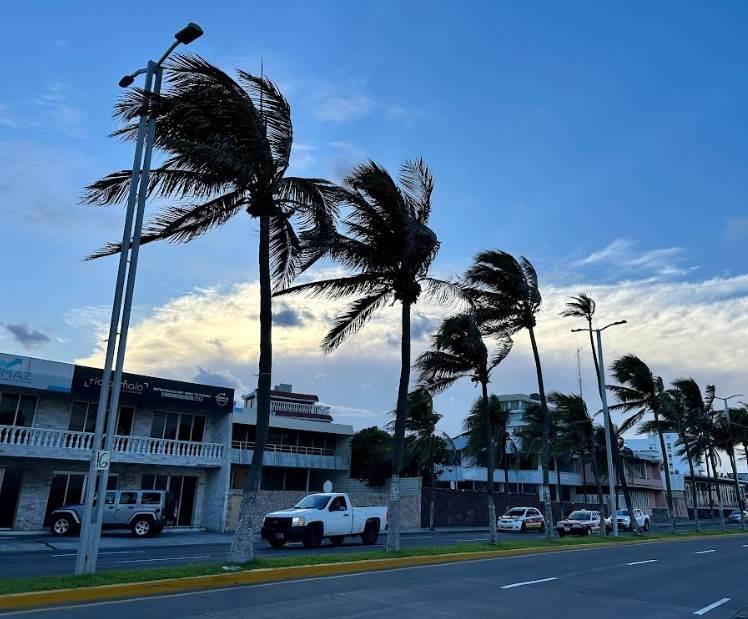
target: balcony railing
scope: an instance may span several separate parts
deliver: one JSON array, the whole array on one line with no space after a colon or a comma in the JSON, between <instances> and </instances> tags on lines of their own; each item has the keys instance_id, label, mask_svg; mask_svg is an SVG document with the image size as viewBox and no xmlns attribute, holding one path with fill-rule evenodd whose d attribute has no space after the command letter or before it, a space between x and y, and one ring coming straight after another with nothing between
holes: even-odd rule
<instances>
[{"instance_id":1,"label":"balcony railing","mask_svg":"<svg viewBox=\"0 0 748 619\"><path fill-rule=\"evenodd\" d=\"M266 452L279 453L290 453L321 456L335 456L335 451L331 449L293 445L271 444L266 444L265 448ZM237 441L232 441L232 447L236 449L249 450L254 450L255 442Z\"/></svg>"},{"instance_id":2,"label":"balcony railing","mask_svg":"<svg viewBox=\"0 0 748 619\"><path fill-rule=\"evenodd\" d=\"M116 454L141 455L163 455L213 461L220 461L223 456L223 445L218 443L209 443L131 436L114 436L112 451ZM0 445L10 445L24 447L37 447L43 449L60 449L90 452L94 443L94 433L55 429L0 425Z\"/></svg>"},{"instance_id":3,"label":"balcony railing","mask_svg":"<svg viewBox=\"0 0 748 619\"><path fill-rule=\"evenodd\" d=\"M330 407L313 404L307 404L283 401L279 400L271 400L271 411L278 414L292 415L295 414L306 416L319 416L324 417L330 415Z\"/></svg>"}]
</instances>

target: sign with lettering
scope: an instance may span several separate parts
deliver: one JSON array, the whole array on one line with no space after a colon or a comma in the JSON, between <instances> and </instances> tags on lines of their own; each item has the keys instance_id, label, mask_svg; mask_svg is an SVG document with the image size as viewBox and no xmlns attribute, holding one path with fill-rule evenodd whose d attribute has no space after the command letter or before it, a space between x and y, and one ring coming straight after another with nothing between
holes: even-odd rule
<instances>
[{"instance_id":1,"label":"sign with lettering","mask_svg":"<svg viewBox=\"0 0 748 619\"><path fill-rule=\"evenodd\" d=\"M111 452L106 450L97 450L96 455L96 471L106 471L110 469L110 464Z\"/></svg>"},{"instance_id":2,"label":"sign with lettering","mask_svg":"<svg viewBox=\"0 0 748 619\"><path fill-rule=\"evenodd\" d=\"M16 387L62 392L67 393L71 391L74 365L70 364L38 359L19 355L11 355L0 353L0 385L8 385Z\"/></svg>"},{"instance_id":3,"label":"sign with lettering","mask_svg":"<svg viewBox=\"0 0 748 619\"><path fill-rule=\"evenodd\" d=\"M120 388L120 402L138 405L147 405L155 408L209 412L232 412L234 403L234 390L227 387L219 387L133 374L123 373ZM75 365L72 381L72 393L94 400L98 398L102 381L103 371L99 369Z\"/></svg>"}]
</instances>

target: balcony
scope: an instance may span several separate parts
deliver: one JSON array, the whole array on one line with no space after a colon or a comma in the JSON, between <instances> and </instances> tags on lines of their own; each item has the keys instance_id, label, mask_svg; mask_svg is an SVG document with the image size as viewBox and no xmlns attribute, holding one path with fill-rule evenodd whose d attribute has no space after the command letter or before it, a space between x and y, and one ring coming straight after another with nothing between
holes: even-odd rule
<instances>
[{"instance_id":1,"label":"balcony","mask_svg":"<svg viewBox=\"0 0 748 619\"><path fill-rule=\"evenodd\" d=\"M327 421L332 421L329 407L315 404L307 404L271 399L271 412L275 415Z\"/></svg>"},{"instance_id":2,"label":"balcony","mask_svg":"<svg viewBox=\"0 0 748 619\"><path fill-rule=\"evenodd\" d=\"M345 456L337 455L335 450L322 448L293 445L267 444L263 456L263 465L275 466L343 470L347 470L348 464ZM232 462L238 464L251 464L253 452L255 446L254 442L232 441Z\"/></svg>"},{"instance_id":3,"label":"balcony","mask_svg":"<svg viewBox=\"0 0 748 619\"><path fill-rule=\"evenodd\" d=\"M177 465L186 466L219 466L223 465L224 444L196 442L133 436L114 436L111 456L113 462ZM94 433L44 428L0 425L0 456L6 456L86 460L90 458L94 442Z\"/></svg>"}]
</instances>

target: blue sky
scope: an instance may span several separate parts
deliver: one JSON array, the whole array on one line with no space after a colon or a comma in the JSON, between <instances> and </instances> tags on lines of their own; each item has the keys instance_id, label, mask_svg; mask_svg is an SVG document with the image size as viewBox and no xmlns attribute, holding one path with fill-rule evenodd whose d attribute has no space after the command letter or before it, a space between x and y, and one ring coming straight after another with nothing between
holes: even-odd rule
<instances>
[{"instance_id":1,"label":"blue sky","mask_svg":"<svg viewBox=\"0 0 748 619\"><path fill-rule=\"evenodd\" d=\"M633 324L625 334L611 335L609 356L637 352L668 380L687 373L732 391L744 390L747 292L744 258L748 229L746 166L748 162L747 7L739 2L576 3L314 2L212 4L205 2L153 3L147 24L106 3L66 2L38 8L28 3L5 8L0 53L6 60L0 90L0 259L4 265L0 349L63 360L96 360L112 292L114 260L85 263L80 258L104 241L117 237L123 211L77 206L82 187L105 173L131 165L132 149L105 136L116 126L110 116L119 78L161 52L184 21L200 22L206 35L190 48L228 70L236 66L258 73L262 57L267 75L279 83L292 104L295 129L294 173L336 179L353 163L370 157L395 170L405 158L424 156L436 175L433 224L443 244L436 269L443 275L460 273L479 249L493 247L529 256L537 266L547 295L544 335L550 387L571 391L576 383L575 341L556 316L566 294L584 289L597 293L602 319L628 317ZM210 237L185 247L150 247L142 253L130 360L132 369L187 379L223 376L243 389L252 386L256 351L251 292L256 278L256 228L241 217ZM393 401L396 384L396 326L386 317L336 356L320 357L316 344L333 307L300 303L277 308L299 318L277 335L276 382L291 382L339 406L338 417L360 426L380 423ZM531 392L533 373L523 340L494 387L498 391ZM445 429L455 432L474 392L468 384L442 396ZM425 307L419 319L425 336L436 323L440 310ZM246 322L246 342L230 336L232 321ZM172 348L160 355L152 350L168 339ZM594 391L588 367L584 368L587 391ZM387 341L374 351L377 334Z\"/></svg>"}]
</instances>

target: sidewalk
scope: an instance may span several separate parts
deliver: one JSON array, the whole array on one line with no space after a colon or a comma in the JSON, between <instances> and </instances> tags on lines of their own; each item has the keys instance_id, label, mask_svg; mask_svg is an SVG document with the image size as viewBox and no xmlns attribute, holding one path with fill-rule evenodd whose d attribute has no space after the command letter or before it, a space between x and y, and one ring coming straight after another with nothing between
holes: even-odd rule
<instances>
[{"instance_id":1,"label":"sidewalk","mask_svg":"<svg viewBox=\"0 0 748 619\"><path fill-rule=\"evenodd\" d=\"M128 532L105 532L101 538L100 546L102 550L140 548L167 546L208 545L229 545L232 533L219 533L190 529L167 529L160 536L142 539L133 538ZM44 531L35 532L0 532L0 553L47 552L51 550L76 551L80 542L78 536L66 537L56 537ZM442 528L431 531L427 529L404 529L400 532L402 536L476 533L487 532L487 528L471 527L456 527L454 528Z\"/></svg>"}]
</instances>

